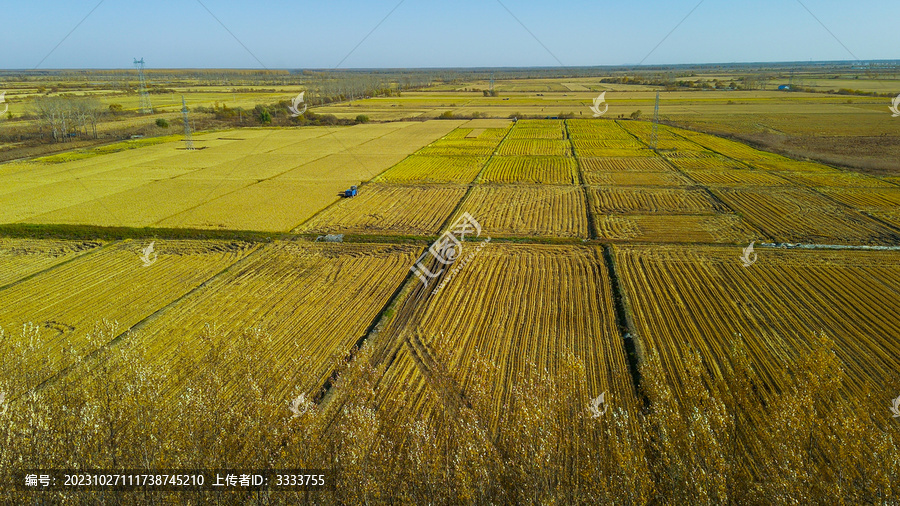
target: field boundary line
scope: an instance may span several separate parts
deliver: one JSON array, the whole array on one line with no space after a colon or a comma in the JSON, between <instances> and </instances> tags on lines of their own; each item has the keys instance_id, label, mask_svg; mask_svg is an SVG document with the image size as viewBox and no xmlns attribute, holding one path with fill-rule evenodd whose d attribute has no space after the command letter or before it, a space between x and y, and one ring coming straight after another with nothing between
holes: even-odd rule
<instances>
[{"instance_id":1,"label":"field boundary line","mask_svg":"<svg viewBox=\"0 0 900 506\"><path fill-rule=\"evenodd\" d=\"M569 130L568 118L564 122L566 137L569 142L570 148L572 151L572 155L576 162L577 174L578 180L581 187L585 205L586 216L588 223L588 240L596 240L599 236L596 223L596 218L590 204L589 192L589 188L584 177L583 168L581 161L581 157L577 155L574 146Z\"/></svg>"},{"instance_id":2,"label":"field boundary line","mask_svg":"<svg viewBox=\"0 0 900 506\"><path fill-rule=\"evenodd\" d=\"M126 239L121 239L119 240L114 240L79 254L71 258L55 264L4 285L0 286L0 291L2 291L27 281L33 278L67 264L74 261L95 253L122 242L126 241Z\"/></svg>"},{"instance_id":3,"label":"field boundary line","mask_svg":"<svg viewBox=\"0 0 900 506\"><path fill-rule=\"evenodd\" d=\"M758 233L762 237L774 237L767 232L741 213L737 211L713 193L711 189L697 181L667 158L659 153L658 148L652 148L641 139L631 132L619 125L622 129L630 134L639 142L651 150L677 173L681 175L694 184L694 187L700 189L714 202L731 212L732 215L737 216L748 226L753 228L752 232ZM709 149L675 132L670 132L673 134L704 149ZM710 149L710 151L730 160L749 166L745 163L718 152ZM729 213L721 213L714 211L713 216L727 216Z\"/></svg>"},{"instance_id":4,"label":"field boundary line","mask_svg":"<svg viewBox=\"0 0 900 506\"><path fill-rule=\"evenodd\" d=\"M466 193L462 196L448 216L438 229L438 235L440 235L440 231L448 228L469 198L474 188L480 185L479 182L486 168L499 151L501 146L505 143L513 129L517 127L515 123L509 127L503 138L497 144L494 150L482 165L479 171L476 175L467 185Z\"/></svg>"},{"instance_id":5,"label":"field boundary line","mask_svg":"<svg viewBox=\"0 0 900 506\"><path fill-rule=\"evenodd\" d=\"M211 283L234 267L242 263L265 249L264 245L254 245L251 250L242 258L238 259L182 295L146 316L127 329L121 332L106 343L82 357L76 362L72 363L30 389L23 396L40 391L63 379L74 371L76 367L87 366L88 362L93 360L102 352L116 346L125 340L127 336L131 335L156 319L173 307L207 287Z\"/></svg>"},{"instance_id":6,"label":"field boundary line","mask_svg":"<svg viewBox=\"0 0 900 506\"><path fill-rule=\"evenodd\" d=\"M646 407L650 402L642 393L641 387L642 377L640 371L640 366L645 363L646 352L643 342L635 327L632 305L620 281L620 276L611 245L598 245L600 255L595 259L604 264L610 281L616 324L618 328L622 342L634 392L636 398L642 400Z\"/></svg>"}]
</instances>

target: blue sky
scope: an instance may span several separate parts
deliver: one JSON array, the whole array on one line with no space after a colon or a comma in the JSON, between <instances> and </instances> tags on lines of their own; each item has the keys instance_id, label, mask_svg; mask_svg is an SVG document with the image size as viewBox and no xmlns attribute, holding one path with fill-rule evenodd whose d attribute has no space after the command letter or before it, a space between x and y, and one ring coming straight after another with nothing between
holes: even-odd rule
<instances>
[{"instance_id":1,"label":"blue sky","mask_svg":"<svg viewBox=\"0 0 900 506\"><path fill-rule=\"evenodd\" d=\"M340 68L421 67L578 66L636 64L645 59L644 64L830 60L854 59L841 43L862 60L900 58L900 23L896 0L859 1L802 0L827 30L796 0L706 0L655 51L651 51L697 4L698 0L619 2L585 1L477 0L406 0L384 20L399 0L328 0L316 2L201 0L211 14L196 0L161 0L150 2L106 0L54 50L56 46L96 4L98 0L35 0L6 3L0 11L4 22L0 35L0 69L58 68L131 68L132 57L144 57L149 68L334 68L342 61ZM246 50L213 18L214 14L250 51ZM367 39L363 38L384 18L383 22Z\"/></svg>"}]
</instances>

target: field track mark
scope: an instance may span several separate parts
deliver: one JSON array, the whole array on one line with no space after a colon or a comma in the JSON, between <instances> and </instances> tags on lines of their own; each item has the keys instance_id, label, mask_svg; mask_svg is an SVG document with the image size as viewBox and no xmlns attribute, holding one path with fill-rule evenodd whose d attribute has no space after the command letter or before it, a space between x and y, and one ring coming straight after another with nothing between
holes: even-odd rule
<instances>
[{"instance_id":1,"label":"field track mark","mask_svg":"<svg viewBox=\"0 0 900 506\"><path fill-rule=\"evenodd\" d=\"M96 252L102 251L108 247L119 244L123 240L118 240L99 246L100 247L90 249L71 258L63 261L31 274L2 286L0 286L0 291L7 289L29 280L37 276L55 269L78 259L83 258Z\"/></svg>"},{"instance_id":2,"label":"field track mark","mask_svg":"<svg viewBox=\"0 0 900 506\"><path fill-rule=\"evenodd\" d=\"M436 392L441 400L440 405L448 411L453 420L459 420L465 417L471 417L481 433L487 436L486 441L490 442L492 447L504 460L508 456L497 446L488 429L481 418L476 412L457 383L444 368L442 363L433 357L425 343L421 339L417 330L408 331L408 336L403 341L410 351L413 361L428 385Z\"/></svg>"},{"instance_id":3,"label":"field track mark","mask_svg":"<svg viewBox=\"0 0 900 506\"><path fill-rule=\"evenodd\" d=\"M86 364L97 356L103 351L117 345L124 340L127 335L133 331L139 330L179 303L206 288L208 284L212 282L233 268L241 264L266 248L254 245L250 252L233 263L226 266L220 271L174 300L150 314L129 328L121 332L105 344L81 358L79 362L65 367L52 376L46 379L31 389L29 393L41 391L45 388L62 379L74 370L76 366Z\"/></svg>"},{"instance_id":4,"label":"field track mark","mask_svg":"<svg viewBox=\"0 0 900 506\"><path fill-rule=\"evenodd\" d=\"M833 204L846 209L850 209L852 212L857 213L872 221L876 222L891 231L896 233L900 233L900 227L899 227L881 219L861 209L857 209L849 205L839 201L826 193L820 192L817 188L809 186L808 188L815 194L824 198Z\"/></svg>"},{"instance_id":5,"label":"field track mark","mask_svg":"<svg viewBox=\"0 0 900 506\"><path fill-rule=\"evenodd\" d=\"M418 331L410 331L407 338L403 340L410 351L414 362L428 384L441 397L443 405L449 410L454 418L459 418L461 411L465 408L472 409L459 386L443 369L442 365L433 356L419 335Z\"/></svg>"},{"instance_id":6,"label":"field track mark","mask_svg":"<svg viewBox=\"0 0 900 506\"><path fill-rule=\"evenodd\" d=\"M406 327L406 322L410 320L419 299L426 295L421 292L425 288L411 270L410 270L381 311L374 317L368 330L357 342L358 346L369 345L373 347L369 363L382 375L393 362L403 345L403 341L399 339L395 342L392 338L398 330ZM339 396L335 397L332 387L339 378L339 373L336 369L331 372L316 401L321 409L336 412L340 409L343 403ZM352 353L347 359L348 363L356 358ZM427 252L427 246L422 252ZM435 267L431 264L429 270Z\"/></svg>"},{"instance_id":7,"label":"field track mark","mask_svg":"<svg viewBox=\"0 0 900 506\"><path fill-rule=\"evenodd\" d=\"M345 357L345 362L348 363L355 359L355 355L354 351L362 347L370 338L374 340L379 334L381 329L388 318L387 314L390 310L401 297L403 292L407 290L407 286L412 276L411 270L401 283L400 283L381 309L372 320L364 333L358 338L347 357ZM312 401L320 404L326 402L326 397L330 391L338 377L338 373L336 369L331 371L329 376L320 388L319 393Z\"/></svg>"}]
</instances>

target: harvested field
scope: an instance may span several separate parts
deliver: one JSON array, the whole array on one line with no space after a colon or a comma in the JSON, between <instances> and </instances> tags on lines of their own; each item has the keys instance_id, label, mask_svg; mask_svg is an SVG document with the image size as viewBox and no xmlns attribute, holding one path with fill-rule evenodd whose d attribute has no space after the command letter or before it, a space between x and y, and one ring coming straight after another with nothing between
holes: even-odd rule
<instances>
[{"instance_id":1,"label":"harvested field","mask_svg":"<svg viewBox=\"0 0 900 506\"><path fill-rule=\"evenodd\" d=\"M793 181L801 185L826 188L896 188L896 186L890 183L871 176L852 173L779 173L780 176Z\"/></svg>"},{"instance_id":2,"label":"harvested field","mask_svg":"<svg viewBox=\"0 0 900 506\"><path fill-rule=\"evenodd\" d=\"M822 334L834 340L836 352L848 377L848 394L863 395L867 388L878 388L895 376L895 367L900 355L900 252L847 252L764 249L758 250L758 261L747 269L741 265L739 247L674 246L670 247L615 246L615 255L643 347L661 356L672 386L678 391L683 381L680 367L688 350L698 350L712 377L709 381L711 388L730 362L729 343L740 343L747 351L759 375L771 385L779 376L775 372L786 369L814 344L816 334Z\"/></svg>"},{"instance_id":3,"label":"harvested field","mask_svg":"<svg viewBox=\"0 0 900 506\"><path fill-rule=\"evenodd\" d=\"M760 236L738 216L727 214L705 215L621 215L599 215L595 220L597 236L603 239L682 243L725 243L748 242Z\"/></svg>"},{"instance_id":4,"label":"harvested field","mask_svg":"<svg viewBox=\"0 0 900 506\"><path fill-rule=\"evenodd\" d=\"M584 178L586 183L590 185L609 186L663 186L667 187L690 186L692 182L676 172L613 172L584 172Z\"/></svg>"},{"instance_id":5,"label":"harvested field","mask_svg":"<svg viewBox=\"0 0 900 506\"><path fill-rule=\"evenodd\" d=\"M740 162L735 161L724 157L670 157L670 162L678 168L684 170L721 170L748 169L748 167Z\"/></svg>"},{"instance_id":6,"label":"harvested field","mask_svg":"<svg viewBox=\"0 0 900 506\"><path fill-rule=\"evenodd\" d=\"M499 146L498 154L504 156L569 156L571 153L569 142L564 140L530 139L508 139Z\"/></svg>"},{"instance_id":7,"label":"harvested field","mask_svg":"<svg viewBox=\"0 0 900 506\"><path fill-rule=\"evenodd\" d=\"M376 234L435 235L440 232L440 227L447 219L466 192L466 187L449 185L408 186L402 185L369 184L360 188L358 196L342 200L321 212L298 228L295 232L307 232L342 234Z\"/></svg>"},{"instance_id":8,"label":"harvested field","mask_svg":"<svg viewBox=\"0 0 900 506\"><path fill-rule=\"evenodd\" d=\"M693 180L700 184L710 186L724 186L728 187L747 186L795 186L792 182L778 175L758 170L732 169L727 169L723 170L684 170L685 174Z\"/></svg>"},{"instance_id":9,"label":"harvested field","mask_svg":"<svg viewBox=\"0 0 900 506\"><path fill-rule=\"evenodd\" d=\"M635 140L611 140L605 139L601 140L593 139L588 140L572 140L572 144L575 152L578 156L593 156L592 153L600 152L611 149L628 149L632 150L645 148Z\"/></svg>"},{"instance_id":10,"label":"harvested field","mask_svg":"<svg viewBox=\"0 0 900 506\"><path fill-rule=\"evenodd\" d=\"M464 139L439 140L423 148L416 152L417 155L460 156L489 156L495 151L500 139L490 139L486 140L476 139Z\"/></svg>"},{"instance_id":11,"label":"harvested field","mask_svg":"<svg viewBox=\"0 0 900 506\"><path fill-rule=\"evenodd\" d=\"M492 158L485 167L478 181L489 183L530 183L553 184L574 184L578 182L576 159L568 157L529 157L525 156L513 157L502 157L498 156Z\"/></svg>"},{"instance_id":12,"label":"harvested field","mask_svg":"<svg viewBox=\"0 0 900 506\"><path fill-rule=\"evenodd\" d=\"M0 288L66 261L71 260L88 252L93 251L104 243L97 241L55 241L28 239L0 238Z\"/></svg>"},{"instance_id":13,"label":"harvested field","mask_svg":"<svg viewBox=\"0 0 900 506\"><path fill-rule=\"evenodd\" d=\"M631 157L595 158L579 157L579 161L584 172L599 171L633 171L658 172L675 171L663 158L647 156L648 157Z\"/></svg>"},{"instance_id":14,"label":"harvested field","mask_svg":"<svg viewBox=\"0 0 900 506\"><path fill-rule=\"evenodd\" d=\"M498 129L506 130L513 126L513 122L509 119L491 118L479 118L467 121L460 127L463 128Z\"/></svg>"},{"instance_id":15,"label":"harvested field","mask_svg":"<svg viewBox=\"0 0 900 506\"><path fill-rule=\"evenodd\" d=\"M586 238L588 233L587 219L582 188L575 186L545 186L479 185L473 188L461 207L461 212L468 212L477 219L488 236L542 237L575 237Z\"/></svg>"},{"instance_id":16,"label":"harvested field","mask_svg":"<svg viewBox=\"0 0 900 506\"><path fill-rule=\"evenodd\" d=\"M529 128L517 126L511 130L508 136L508 139L514 139L518 140L531 139L565 140L565 132L560 128Z\"/></svg>"},{"instance_id":17,"label":"harvested field","mask_svg":"<svg viewBox=\"0 0 900 506\"><path fill-rule=\"evenodd\" d=\"M398 183L457 183L464 184L471 183L478 174L488 157L458 156L454 157L446 156L425 156L416 154L408 157L390 169L373 179L373 182Z\"/></svg>"},{"instance_id":18,"label":"harvested field","mask_svg":"<svg viewBox=\"0 0 900 506\"><path fill-rule=\"evenodd\" d=\"M656 153L649 149L610 148L584 148L576 150L576 156L581 157L598 157L609 158L632 157L657 157Z\"/></svg>"},{"instance_id":19,"label":"harvested field","mask_svg":"<svg viewBox=\"0 0 900 506\"><path fill-rule=\"evenodd\" d=\"M566 124L569 135L573 140L584 139L604 139L608 140L633 141L634 137L625 130L620 127L615 121L602 119L571 119L566 121Z\"/></svg>"},{"instance_id":20,"label":"harvested field","mask_svg":"<svg viewBox=\"0 0 900 506\"><path fill-rule=\"evenodd\" d=\"M758 150L739 142L689 130L678 130L679 135L703 147L727 157L752 163L762 160L770 159L774 156L770 153Z\"/></svg>"},{"instance_id":21,"label":"harvested field","mask_svg":"<svg viewBox=\"0 0 900 506\"><path fill-rule=\"evenodd\" d=\"M830 198L855 209L870 211L893 211L900 210L900 188L868 188L864 189L844 188L817 188L817 191L824 194Z\"/></svg>"},{"instance_id":22,"label":"harvested field","mask_svg":"<svg viewBox=\"0 0 900 506\"><path fill-rule=\"evenodd\" d=\"M791 173L832 174L840 174L841 172L834 168L818 163L793 160L775 155L772 155L771 159L760 159L747 162L751 166L765 170L780 171Z\"/></svg>"},{"instance_id":23,"label":"harvested field","mask_svg":"<svg viewBox=\"0 0 900 506\"><path fill-rule=\"evenodd\" d=\"M0 317L0 328L17 329L30 325L35 334L33 352L21 360L20 367L41 371L48 375L59 371L107 343L91 341L87 338L100 319L118 322L120 333L125 331L217 274L249 253L253 248L248 244L217 241L169 241L157 240L154 245L156 260L146 268L141 258L143 249L149 245L150 241L140 243L128 241L108 246L102 250L64 264L0 291L0 305L4 310Z\"/></svg>"},{"instance_id":24,"label":"harvested field","mask_svg":"<svg viewBox=\"0 0 900 506\"><path fill-rule=\"evenodd\" d=\"M397 360L392 363L378 388L382 399L395 399L388 406L405 405L406 410L395 415L428 420L436 409L454 409L450 406L439 407L440 400L449 398L429 377L444 370L462 393L470 392L482 384L491 385L482 421L492 434L496 434L504 417L504 406L508 404L521 374L531 367L546 369L550 376L556 378L566 358L562 351L567 350L583 361L587 375L587 391L578 392L585 402L605 391L612 407L628 411L637 408L621 338L616 328L612 294L608 274L599 250L594 248L535 245L500 245L491 243L486 247L433 297L410 328L395 334L406 341ZM484 360L496 363L497 369L480 370L477 366ZM585 406L572 406L576 410L584 410ZM493 301L488 306L480 303L486 300Z\"/></svg>"},{"instance_id":25,"label":"harvested field","mask_svg":"<svg viewBox=\"0 0 900 506\"><path fill-rule=\"evenodd\" d=\"M608 213L637 214L648 213L694 214L723 212L727 210L703 190L685 189L651 188L605 187L593 187L588 190L589 201L595 213L603 214Z\"/></svg>"},{"instance_id":26,"label":"harvested field","mask_svg":"<svg viewBox=\"0 0 900 506\"><path fill-rule=\"evenodd\" d=\"M888 243L893 245L897 240L897 233L861 214L834 202L807 189L782 189L766 188L762 189L713 189L713 193L748 221L778 242L788 242L854 244Z\"/></svg>"},{"instance_id":27,"label":"harvested field","mask_svg":"<svg viewBox=\"0 0 900 506\"><path fill-rule=\"evenodd\" d=\"M219 278L205 290L187 299L146 326L128 345L153 350L153 366L189 372L218 344L233 352L225 355L222 367L233 369L246 361L255 360L260 366L252 370L257 386L284 398L291 398L298 391L315 396L328 377L336 360L346 357L407 274L420 248L412 246L357 244L325 244L278 242L268 246ZM180 383L165 385L166 397L180 395L191 375L187 372ZM265 330L266 339L253 338L255 329ZM224 385L227 390L246 388L245 384ZM205 333L199 323L208 323L213 331ZM248 331L251 339L240 339Z\"/></svg>"}]
</instances>

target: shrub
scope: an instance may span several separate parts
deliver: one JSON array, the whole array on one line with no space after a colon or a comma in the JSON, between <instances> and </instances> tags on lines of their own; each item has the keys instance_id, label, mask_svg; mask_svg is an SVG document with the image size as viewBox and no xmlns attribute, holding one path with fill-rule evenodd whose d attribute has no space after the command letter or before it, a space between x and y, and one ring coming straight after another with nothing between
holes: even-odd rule
<instances>
[{"instance_id":1,"label":"shrub","mask_svg":"<svg viewBox=\"0 0 900 506\"><path fill-rule=\"evenodd\" d=\"M158 127L163 128L167 128L170 126L168 121L164 118L158 118L155 123Z\"/></svg>"}]
</instances>

